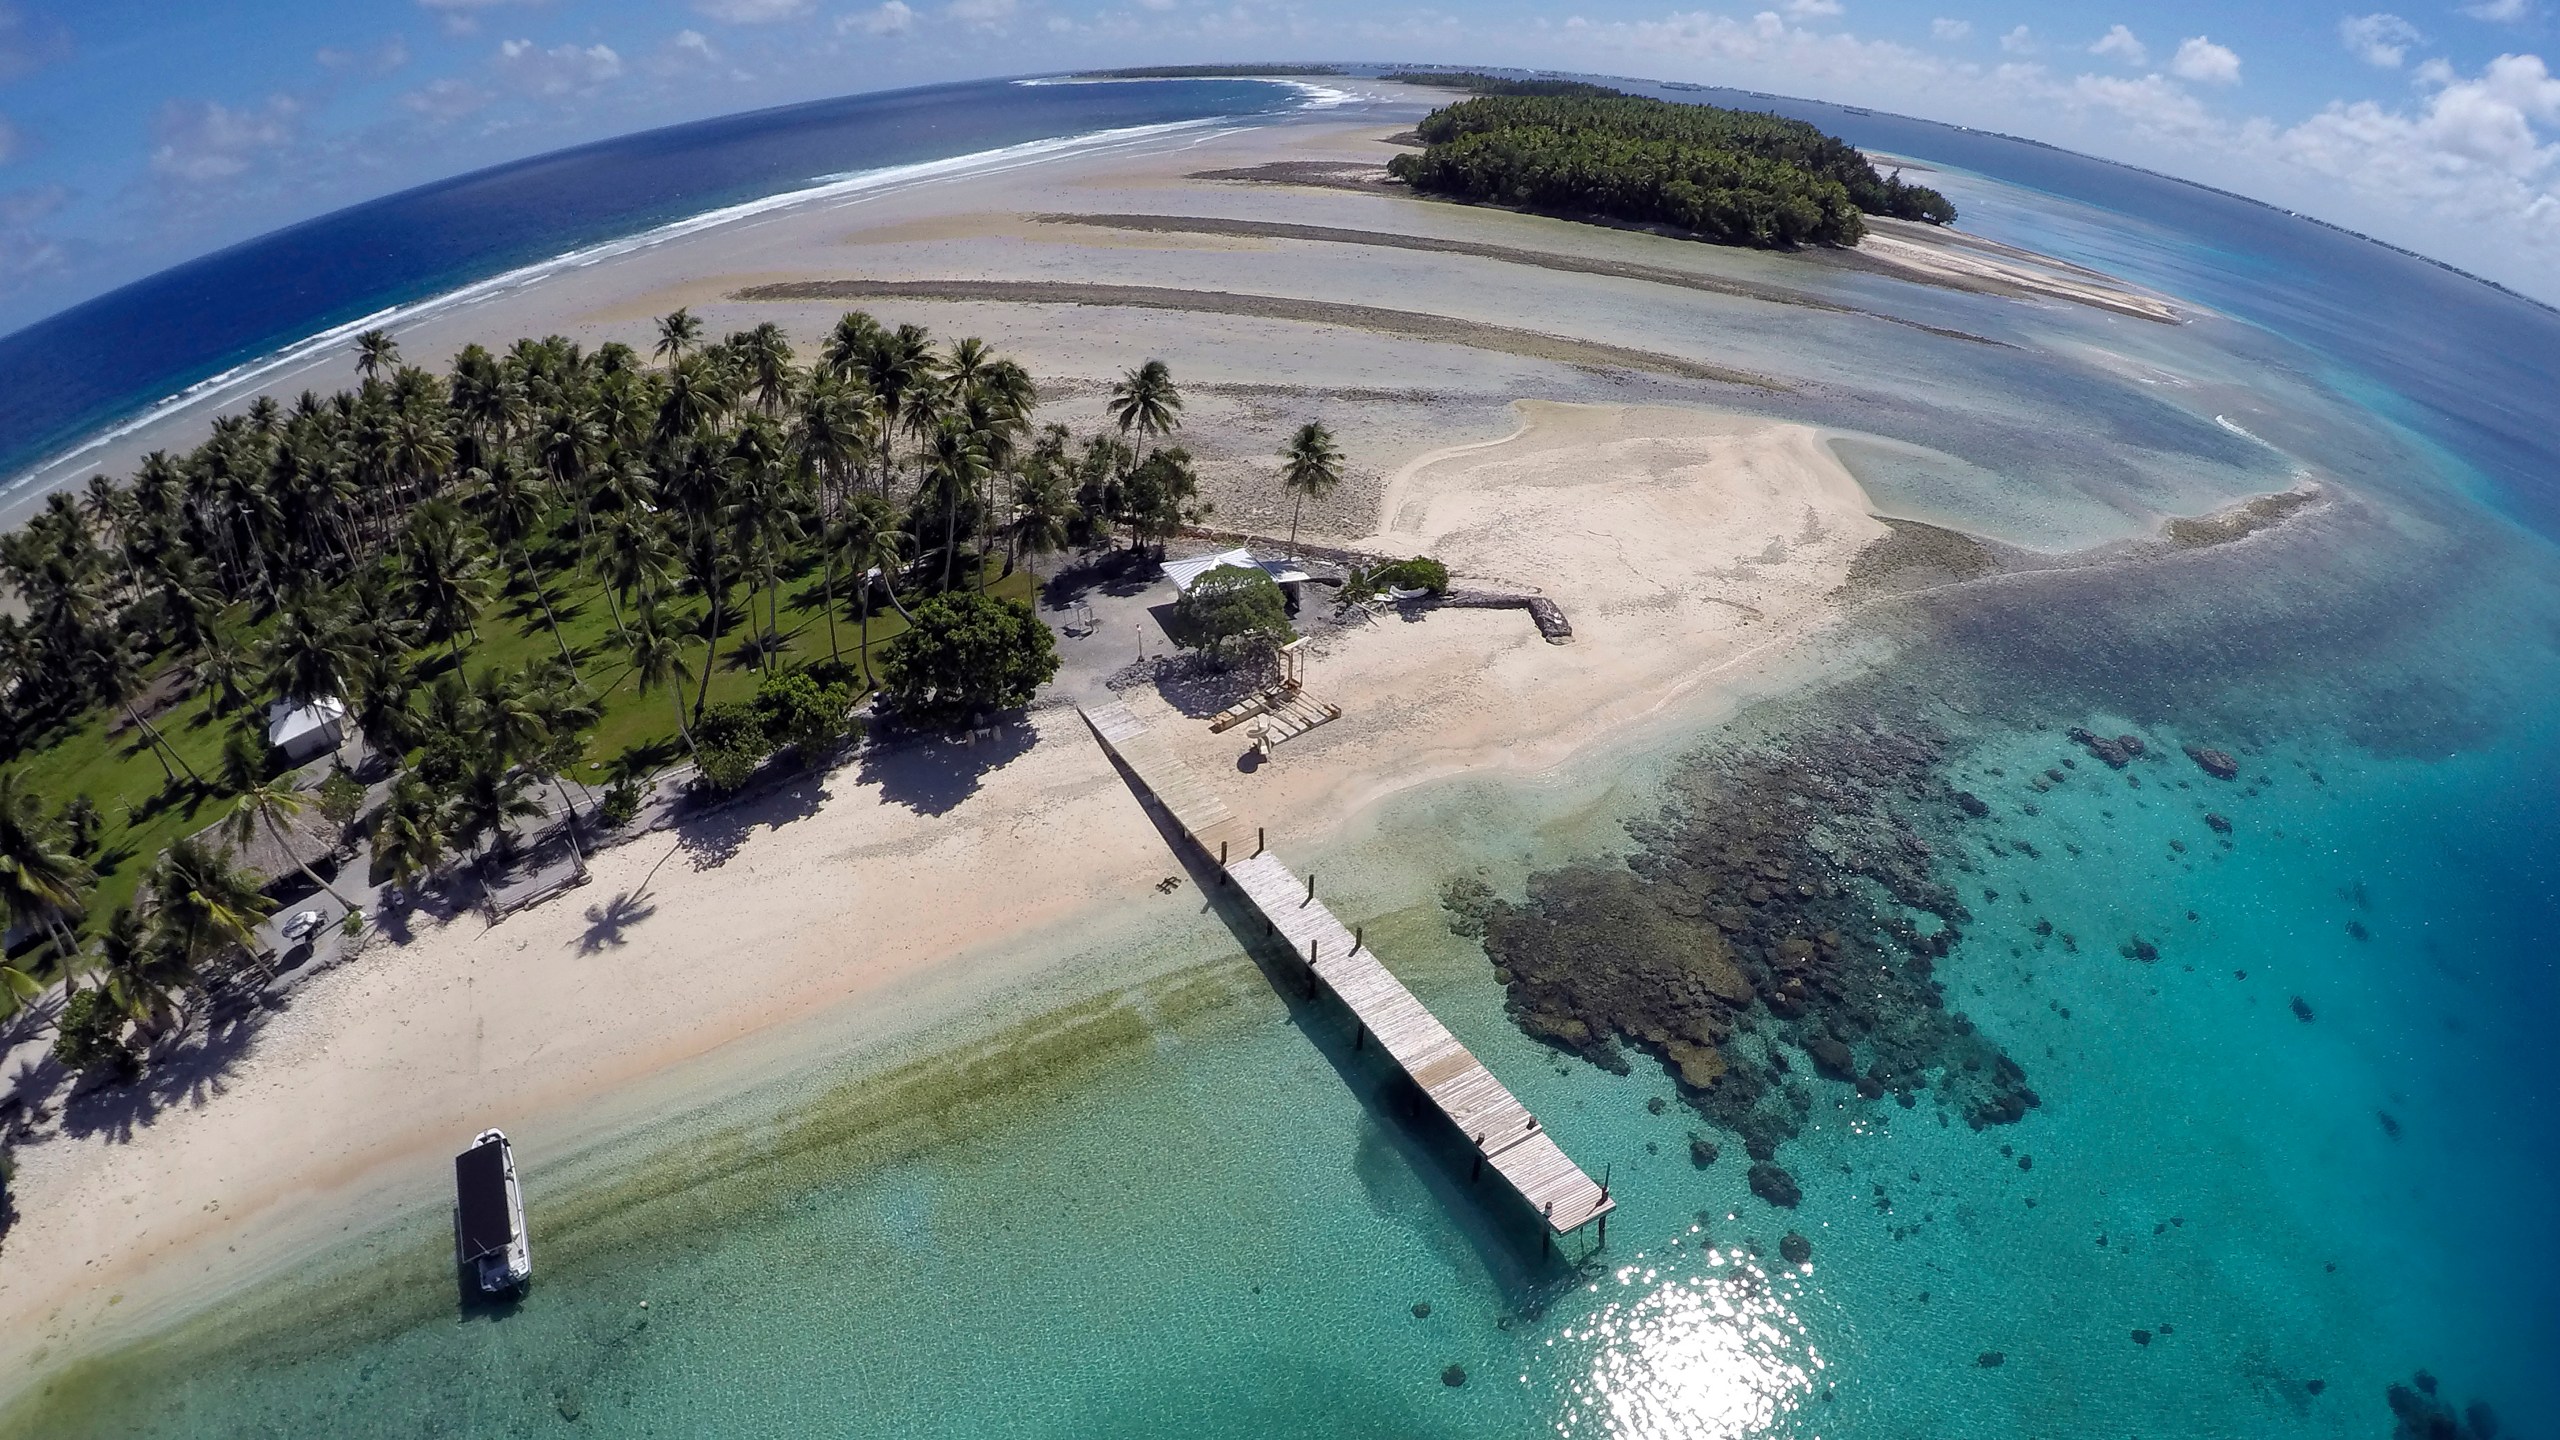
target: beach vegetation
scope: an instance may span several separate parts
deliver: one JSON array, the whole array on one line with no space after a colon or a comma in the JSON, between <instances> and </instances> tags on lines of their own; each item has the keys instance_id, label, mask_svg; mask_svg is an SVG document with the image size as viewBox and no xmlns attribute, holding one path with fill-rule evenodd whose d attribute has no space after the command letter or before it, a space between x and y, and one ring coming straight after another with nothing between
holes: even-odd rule
<instances>
[{"instance_id":1,"label":"beach vegetation","mask_svg":"<svg viewBox=\"0 0 2560 1440\"><path fill-rule=\"evenodd\" d=\"M1956 210L1939 192L1879 173L1861 150L1807 123L1769 114L1620 94L1520 95L1482 95L1433 111L1417 129L1425 149L1393 158L1389 173L1423 192L1546 212L1669 228L1708 240L1764 247L1854 246L1866 235L1865 214L1949 224Z\"/></svg>"},{"instance_id":2,"label":"beach vegetation","mask_svg":"<svg viewBox=\"0 0 2560 1440\"><path fill-rule=\"evenodd\" d=\"M805 355L775 323L718 336L680 309L640 341L587 348L559 336L464 348L440 369L415 363L387 330L358 336L351 388L257 399L212 421L201 445L149 453L128 473L51 496L0 552L0 897L13 943L0 983L10 1007L109 963L108 917L131 914L149 937L156 983L183 992L206 967L256 953L275 884L321 888L361 914L374 884L429 885L455 863L493 863L530 835L611 800L607 826L632 820L662 771L691 764L713 789L742 780L777 750L815 760L860 735L865 700L935 725L1020 706L1056 673L1057 657L1021 564L1079 546L1153 547L1206 512L1181 431L1183 393L1160 359L1128 370L1089 433L1032 421L1040 399L1027 370L986 343L848 313ZM297 711L339 714L336 753L270 749L270 724ZM339 870L328 853L367 846L371 865ZM273 874L247 874L234 860L253 850Z\"/></svg>"},{"instance_id":3,"label":"beach vegetation","mask_svg":"<svg viewBox=\"0 0 2560 1440\"><path fill-rule=\"evenodd\" d=\"M1367 589L1379 593L1395 590L1422 590L1434 596L1445 595L1449 588L1449 573L1444 563L1426 556L1418 556L1378 566L1364 576Z\"/></svg>"},{"instance_id":4,"label":"beach vegetation","mask_svg":"<svg viewBox=\"0 0 2560 1440\"><path fill-rule=\"evenodd\" d=\"M1613 87L1589 82L1549 78L1518 78L1465 70L1399 70L1380 75L1383 82L1465 91L1479 95L1551 97L1587 97L1618 96L1627 93Z\"/></svg>"},{"instance_id":5,"label":"beach vegetation","mask_svg":"<svg viewBox=\"0 0 2560 1440\"><path fill-rule=\"evenodd\" d=\"M1168 630L1176 644L1225 663L1246 655L1269 652L1292 637L1285 593L1269 574L1257 566L1222 565L1200 574L1176 601Z\"/></svg>"},{"instance_id":6,"label":"beach vegetation","mask_svg":"<svg viewBox=\"0 0 2560 1440\"><path fill-rule=\"evenodd\" d=\"M880 669L884 701L903 717L925 724L955 725L1027 704L1039 686L1053 679L1059 664L1053 634L1022 601L960 590L927 598L913 608L912 627L888 641Z\"/></svg>"},{"instance_id":7,"label":"beach vegetation","mask_svg":"<svg viewBox=\"0 0 2560 1440\"><path fill-rule=\"evenodd\" d=\"M131 1018L101 989L92 988L73 993L57 1019L52 1057L67 1069L79 1075L108 1074L126 1080L139 1073L140 1065L132 1047L123 1039Z\"/></svg>"}]
</instances>

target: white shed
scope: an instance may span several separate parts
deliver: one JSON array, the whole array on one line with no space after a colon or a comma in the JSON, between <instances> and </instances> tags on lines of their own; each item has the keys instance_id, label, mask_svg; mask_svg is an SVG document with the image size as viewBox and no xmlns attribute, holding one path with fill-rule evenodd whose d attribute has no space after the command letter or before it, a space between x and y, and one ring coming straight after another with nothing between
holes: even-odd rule
<instances>
[{"instance_id":1,"label":"white shed","mask_svg":"<svg viewBox=\"0 0 2560 1440\"><path fill-rule=\"evenodd\" d=\"M281 752L289 762L298 764L336 749L344 742L347 707L340 698L324 695L298 708L283 698L272 703L268 711L267 740L270 747Z\"/></svg>"}]
</instances>

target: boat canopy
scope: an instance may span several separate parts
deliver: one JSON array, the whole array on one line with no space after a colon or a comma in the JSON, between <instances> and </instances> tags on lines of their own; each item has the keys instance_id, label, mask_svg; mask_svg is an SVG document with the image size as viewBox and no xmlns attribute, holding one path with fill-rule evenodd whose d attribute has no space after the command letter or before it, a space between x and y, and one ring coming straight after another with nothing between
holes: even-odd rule
<instances>
[{"instance_id":1,"label":"boat canopy","mask_svg":"<svg viewBox=\"0 0 2560 1440\"><path fill-rule=\"evenodd\" d=\"M492 1140L463 1151L455 1158L461 1260L465 1265L487 1255L503 1253L514 1238L507 1193L505 1144Z\"/></svg>"}]
</instances>

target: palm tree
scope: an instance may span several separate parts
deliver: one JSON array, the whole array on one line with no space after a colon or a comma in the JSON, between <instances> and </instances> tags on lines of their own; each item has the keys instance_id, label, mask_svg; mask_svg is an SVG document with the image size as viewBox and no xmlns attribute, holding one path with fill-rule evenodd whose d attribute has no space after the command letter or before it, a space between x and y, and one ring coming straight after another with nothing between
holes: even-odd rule
<instances>
[{"instance_id":1,"label":"palm tree","mask_svg":"<svg viewBox=\"0 0 2560 1440\"><path fill-rule=\"evenodd\" d=\"M1015 514L1010 526L1010 541L1020 554L1031 558L1034 583L1037 589L1036 556L1062 550L1070 543L1072 525L1081 516L1063 476L1052 470L1042 469L1021 479L1015 493Z\"/></svg>"},{"instance_id":2,"label":"palm tree","mask_svg":"<svg viewBox=\"0 0 2560 1440\"><path fill-rule=\"evenodd\" d=\"M41 925L50 933L63 964L66 1000L69 994L77 949L65 921L79 919L85 912L85 894L96 878L89 866L64 847L56 827L49 821L42 801L20 770L0 771L0 912L19 921ZM18 981L7 981L13 992L19 988Z\"/></svg>"},{"instance_id":3,"label":"palm tree","mask_svg":"<svg viewBox=\"0 0 2560 1440\"><path fill-rule=\"evenodd\" d=\"M1183 400L1166 364L1159 359L1149 359L1136 369L1129 371L1114 387L1107 409L1124 436L1134 430L1141 437L1138 448L1142 459L1144 437L1159 437L1179 428Z\"/></svg>"},{"instance_id":4,"label":"palm tree","mask_svg":"<svg viewBox=\"0 0 2560 1440\"><path fill-rule=\"evenodd\" d=\"M261 824L276 845L314 885L328 894L348 915L361 915L361 909L316 872L296 850L287 836L282 823L301 813L308 801L286 781L278 777L256 779L241 789L239 802L226 823L226 831L235 845L245 845Z\"/></svg>"},{"instance_id":5,"label":"palm tree","mask_svg":"<svg viewBox=\"0 0 2560 1440\"><path fill-rule=\"evenodd\" d=\"M458 661L460 636L467 632L477 643L476 612L486 593L482 544L484 536L449 498L426 501L413 512L402 541L401 565L412 612L429 624L431 637L446 639Z\"/></svg>"},{"instance_id":6,"label":"palm tree","mask_svg":"<svg viewBox=\"0 0 2560 1440\"><path fill-rule=\"evenodd\" d=\"M667 627L663 611L653 604L636 616L628 639L632 658L632 674L638 693L644 696L663 685L669 688L679 731L687 747L698 758L698 751L688 723L684 701L684 689L692 675L684 657L684 641Z\"/></svg>"},{"instance_id":7,"label":"palm tree","mask_svg":"<svg viewBox=\"0 0 2560 1440\"><path fill-rule=\"evenodd\" d=\"M399 347L389 331L376 328L363 332L356 337L357 355L355 364L359 374L368 380L376 379L386 366L396 366L399 360Z\"/></svg>"},{"instance_id":8,"label":"palm tree","mask_svg":"<svg viewBox=\"0 0 2560 1440\"><path fill-rule=\"evenodd\" d=\"M943 563L942 588L949 591L956 556L958 503L963 493L972 495L991 467L979 435L957 417L952 417L936 429L927 458L924 488L918 495L921 502L928 493L939 496L946 523Z\"/></svg>"},{"instance_id":9,"label":"palm tree","mask_svg":"<svg viewBox=\"0 0 2560 1440\"><path fill-rule=\"evenodd\" d=\"M880 572L882 585L901 617L913 622L896 593L895 577L904 564L909 539L888 502L876 496L864 495L851 504L833 532L829 548L831 557L840 557L853 576L857 589L857 606L866 680L871 674L868 656L868 624L872 570Z\"/></svg>"},{"instance_id":10,"label":"palm tree","mask_svg":"<svg viewBox=\"0 0 2560 1440\"><path fill-rule=\"evenodd\" d=\"M605 592L617 632L627 647L631 641L621 608L623 599L631 599L643 606L652 603L674 577L676 559L662 526L646 513L633 509L613 512L596 532L587 557L605 580Z\"/></svg>"},{"instance_id":11,"label":"palm tree","mask_svg":"<svg viewBox=\"0 0 2560 1440\"><path fill-rule=\"evenodd\" d=\"M254 951L257 947L255 925L266 904L256 881L199 838L190 836L173 842L146 876L155 928L173 953L191 967L202 965L234 947Z\"/></svg>"},{"instance_id":12,"label":"palm tree","mask_svg":"<svg viewBox=\"0 0 2560 1440\"><path fill-rule=\"evenodd\" d=\"M254 672L250 652L237 631L216 629L207 637L195 667L197 682L213 690L218 714L239 708Z\"/></svg>"},{"instance_id":13,"label":"palm tree","mask_svg":"<svg viewBox=\"0 0 2560 1440\"><path fill-rule=\"evenodd\" d=\"M287 703L300 707L325 698L342 698L357 652L347 629L318 594L306 591L288 598L262 649L269 683Z\"/></svg>"},{"instance_id":14,"label":"palm tree","mask_svg":"<svg viewBox=\"0 0 2560 1440\"><path fill-rule=\"evenodd\" d=\"M680 359L687 350L698 347L702 331L701 321L691 314L688 307L680 307L657 321L657 340L654 353L659 358Z\"/></svg>"},{"instance_id":15,"label":"palm tree","mask_svg":"<svg viewBox=\"0 0 2560 1440\"><path fill-rule=\"evenodd\" d=\"M407 886L420 876L434 871L446 854L445 810L424 780L412 773L402 775L395 783L377 821L373 838L374 854L395 882Z\"/></svg>"},{"instance_id":16,"label":"palm tree","mask_svg":"<svg viewBox=\"0 0 2560 1440\"><path fill-rule=\"evenodd\" d=\"M101 989L120 1013L149 1029L171 1011L177 989L191 978L190 970L154 930L149 913L135 904L116 907L99 938L97 954Z\"/></svg>"},{"instance_id":17,"label":"palm tree","mask_svg":"<svg viewBox=\"0 0 2560 1440\"><path fill-rule=\"evenodd\" d=\"M777 415L797 386L790 342L778 323L766 320L742 335L734 336L730 343L741 363L748 392L767 415Z\"/></svg>"},{"instance_id":18,"label":"palm tree","mask_svg":"<svg viewBox=\"0 0 2560 1440\"><path fill-rule=\"evenodd\" d=\"M102 633L94 637L82 660L94 692L123 711L129 723L140 731L161 763L168 783L174 787L176 775L169 769L172 758L196 782L203 778L133 703L144 686L143 668L146 658L136 638Z\"/></svg>"},{"instance_id":19,"label":"palm tree","mask_svg":"<svg viewBox=\"0 0 2560 1440\"><path fill-rule=\"evenodd\" d=\"M503 754L483 753L464 771L448 810L447 829L451 839L473 846L485 886L486 878L485 862L491 850L506 853L514 841L509 827L514 820L544 815L543 806L527 794L531 781L516 770ZM482 837L494 837L494 845L483 846Z\"/></svg>"},{"instance_id":20,"label":"palm tree","mask_svg":"<svg viewBox=\"0 0 2560 1440\"><path fill-rule=\"evenodd\" d=\"M1329 430L1320 423L1310 421L1299 427L1281 453L1284 464L1282 483L1294 497L1289 552L1294 558L1300 514L1304 501L1310 497L1322 502L1342 481L1341 455Z\"/></svg>"},{"instance_id":21,"label":"palm tree","mask_svg":"<svg viewBox=\"0 0 2560 1440\"><path fill-rule=\"evenodd\" d=\"M535 595L564 662L576 664L548 600L544 578L533 560L527 542L540 533L551 500L549 490L539 473L520 464L510 453L500 453L482 473L467 499L511 573L519 565L525 582Z\"/></svg>"}]
</instances>

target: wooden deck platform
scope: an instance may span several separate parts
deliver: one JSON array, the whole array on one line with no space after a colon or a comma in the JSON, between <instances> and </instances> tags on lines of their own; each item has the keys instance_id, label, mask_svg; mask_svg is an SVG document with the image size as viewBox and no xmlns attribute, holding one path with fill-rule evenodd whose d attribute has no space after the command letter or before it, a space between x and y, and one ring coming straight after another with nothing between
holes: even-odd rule
<instances>
[{"instance_id":1,"label":"wooden deck platform","mask_svg":"<svg viewBox=\"0 0 2560 1440\"><path fill-rule=\"evenodd\" d=\"M1118 703L1087 709L1086 720L1147 796L1165 808L1214 862L1224 845L1238 857L1224 871L1276 939L1283 940L1353 1015L1360 1028L1360 1045L1375 1040L1471 1144L1481 1167L1494 1169L1557 1235L1570 1233L1607 1216L1615 1202L1566 1155L1533 1115L1312 893L1312 887L1266 851L1255 851L1235 816L1162 741ZM1194 829L1185 815L1199 818L1209 829Z\"/></svg>"}]
</instances>

